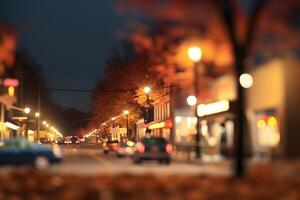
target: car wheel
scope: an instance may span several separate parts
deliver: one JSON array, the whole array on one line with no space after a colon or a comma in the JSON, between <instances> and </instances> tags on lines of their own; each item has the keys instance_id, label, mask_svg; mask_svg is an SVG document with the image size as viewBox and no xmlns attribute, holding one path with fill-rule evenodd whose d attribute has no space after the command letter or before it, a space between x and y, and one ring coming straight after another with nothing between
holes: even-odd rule
<instances>
[{"instance_id":1,"label":"car wheel","mask_svg":"<svg viewBox=\"0 0 300 200\"><path fill-rule=\"evenodd\" d=\"M39 169L40 170L44 170L49 168L50 167L50 163L48 159L46 157L42 156L37 156L39 157L36 157L34 164L35 168Z\"/></svg>"}]
</instances>

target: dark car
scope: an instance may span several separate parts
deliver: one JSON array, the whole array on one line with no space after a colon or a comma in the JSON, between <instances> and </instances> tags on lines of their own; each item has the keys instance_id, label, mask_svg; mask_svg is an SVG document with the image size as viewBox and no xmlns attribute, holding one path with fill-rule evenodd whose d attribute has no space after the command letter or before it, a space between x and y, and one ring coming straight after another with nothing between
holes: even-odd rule
<instances>
[{"instance_id":1,"label":"dark car","mask_svg":"<svg viewBox=\"0 0 300 200\"><path fill-rule=\"evenodd\" d=\"M158 163L164 163L169 164L171 161L172 145L167 142L164 138L160 137L147 137L142 139L141 138L140 142L136 143L135 147L135 151L132 157L134 163L139 164L143 162L145 160L156 160L160 162Z\"/></svg>"},{"instance_id":2,"label":"dark car","mask_svg":"<svg viewBox=\"0 0 300 200\"><path fill-rule=\"evenodd\" d=\"M39 169L43 169L48 168L50 164L60 162L62 159L62 153L60 148L56 146L52 148L50 147L45 147L39 144L29 141L24 138L15 138L5 141L4 144L0 148L0 165L33 165Z\"/></svg>"},{"instance_id":3,"label":"dark car","mask_svg":"<svg viewBox=\"0 0 300 200\"><path fill-rule=\"evenodd\" d=\"M102 146L103 152L104 153L106 154L110 152L117 152L118 147L119 145L119 141L117 140L110 140L103 142Z\"/></svg>"},{"instance_id":4,"label":"dark car","mask_svg":"<svg viewBox=\"0 0 300 200\"><path fill-rule=\"evenodd\" d=\"M65 140L64 138L60 138L56 140L55 139L55 143L60 145L64 144Z\"/></svg>"},{"instance_id":5,"label":"dark car","mask_svg":"<svg viewBox=\"0 0 300 200\"><path fill-rule=\"evenodd\" d=\"M71 136L70 139L71 144L79 144L79 142L80 142L78 137L76 136Z\"/></svg>"}]
</instances>

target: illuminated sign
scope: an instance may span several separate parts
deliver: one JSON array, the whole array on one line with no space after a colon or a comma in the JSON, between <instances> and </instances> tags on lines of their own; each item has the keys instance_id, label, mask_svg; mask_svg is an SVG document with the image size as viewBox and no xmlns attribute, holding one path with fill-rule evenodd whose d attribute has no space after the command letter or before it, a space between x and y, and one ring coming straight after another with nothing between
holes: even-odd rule
<instances>
[{"instance_id":1,"label":"illuminated sign","mask_svg":"<svg viewBox=\"0 0 300 200\"><path fill-rule=\"evenodd\" d=\"M3 85L6 87L18 87L19 83L19 81L20 80L11 78L7 78L3 80Z\"/></svg>"},{"instance_id":2,"label":"illuminated sign","mask_svg":"<svg viewBox=\"0 0 300 200\"><path fill-rule=\"evenodd\" d=\"M197 115L200 117L204 116L218 113L226 111L228 111L230 107L229 102L228 100L223 100L215 102L208 104L199 104L197 107Z\"/></svg>"},{"instance_id":3,"label":"illuminated sign","mask_svg":"<svg viewBox=\"0 0 300 200\"><path fill-rule=\"evenodd\" d=\"M165 126L165 122L158 122L160 123L156 123L149 126L149 129L156 129L163 128Z\"/></svg>"},{"instance_id":4,"label":"illuminated sign","mask_svg":"<svg viewBox=\"0 0 300 200\"><path fill-rule=\"evenodd\" d=\"M163 121L155 123L149 125L148 128L152 130L153 129L167 128L171 128L172 126L172 121L170 120L167 120Z\"/></svg>"}]
</instances>

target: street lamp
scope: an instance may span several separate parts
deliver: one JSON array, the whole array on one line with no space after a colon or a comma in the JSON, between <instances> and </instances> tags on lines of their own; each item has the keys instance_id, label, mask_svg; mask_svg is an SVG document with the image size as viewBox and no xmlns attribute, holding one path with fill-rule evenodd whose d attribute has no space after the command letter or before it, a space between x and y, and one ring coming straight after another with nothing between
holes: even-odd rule
<instances>
[{"instance_id":1,"label":"street lamp","mask_svg":"<svg viewBox=\"0 0 300 200\"><path fill-rule=\"evenodd\" d=\"M144 89L144 93L148 95L151 91L151 88L149 86L145 86Z\"/></svg>"},{"instance_id":2,"label":"street lamp","mask_svg":"<svg viewBox=\"0 0 300 200\"><path fill-rule=\"evenodd\" d=\"M115 124L114 125L115 119L115 117L112 117L112 128L114 128Z\"/></svg>"},{"instance_id":3,"label":"street lamp","mask_svg":"<svg viewBox=\"0 0 300 200\"><path fill-rule=\"evenodd\" d=\"M26 114L29 114L31 110L29 107L26 107L24 110L25 115Z\"/></svg>"},{"instance_id":4,"label":"street lamp","mask_svg":"<svg viewBox=\"0 0 300 200\"><path fill-rule=\"evenodd\" d=\"M197 102L197 98L195 96L191 95L187 97L187 102L189 106L195 106Z\"/></svg>"},{"instance_id":5,"label":"street lamp","mask_svg":"<svg viewBox=\"0 0 300 200\"><path fill-rule=\"evenodd\" d=\"M126 110L124 112L126 120L126 131L127 139L129 139L129 134L128 127L129 129L128 118L129 112L130 111Z\"/></svg>"},{"instance_id":6,"label":"street lamp","mask_svg":"<svg viewBox=\"0 0 300 200\"><path fill-rule=\"evenodd\" d=\"M249 74L247 73L242 74L239 78L239 81L241 86L246 89L250 88L253 84L254 80L253 82L253 77Z\"/></svg>"},{"instance_id":7,"label":"street lamp","mask_svg":"<svg viewBox=\"0 0 300 200\"><path fill-rule=\"evenodd\" d=\"M152 119L151 120L150 109L151 105L150 101L150 97L149 95L151 91L151 88L149 86L145 86L143 90L146 95L147 99L146 100L147 105L146 110L146 116L144 118L145 123L151 121Z\"/></svg>"},{"instance_id":8,"label":"street lamp","mask_svg":"<svg viewBox=\"0 0 300 200\"><path fill-rule=\"evenodd\" d=\"M38 112L35 113L36 121L36 140L39 141L40 135L39 137L40 127L40 113Z\"/></svg>"},{"instance_id":9,"label":"street lamp","mask_svg":"<svg viewBox=\"0 0 300 200\"><path fill-rule=\"evenodd\" d=\"M191 97L188 99L193 102L190 103L197 103L197 98L199 94L198 83L198 78L199 80L198 73L198 69L199 63L201 59L202 55L202 53L201 49L197 46L191 46L188 50L188 56L190 60L194 63L194 84L195 98ZM196 154L196 158L200 158L201 154L200 153L200 134L199 130L200 128L200 124L198 118L196 105L195 107L195 117L197 118L196 129L196 149L195 147Z\"/></svg>"},{"instance_id":10,"label":"street lamp","mask_svg":"<svg viewBox=\"0 0 300 200\"><path fill-rule=\"evenodd\" d=\"M30 111L31 111L29 107L27 107L24 109L24 113L26 114L26 125L25 134L25 138L28 139L28 132L29 126L28 128L29 124L29 115Z\"/></svg>"}]
</instances>

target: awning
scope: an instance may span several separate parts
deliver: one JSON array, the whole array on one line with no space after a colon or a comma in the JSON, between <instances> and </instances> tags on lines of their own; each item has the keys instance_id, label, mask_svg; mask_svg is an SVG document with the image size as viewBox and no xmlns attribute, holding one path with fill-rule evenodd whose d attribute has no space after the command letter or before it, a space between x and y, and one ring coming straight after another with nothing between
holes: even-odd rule
<instances>
[{"instance_id":1,"label":"awning","mask_svg":"<svg viewBox=\"0 0 300 200\"><path fill-rule=\"evenodd\" d=\"M170 119L166 119L168 120L158 121L151 122L147 124L145 124L143 128L147 128L153 130L153 129L168 128L172 128L172 120Z\"/></svg>"}]
</instances>

